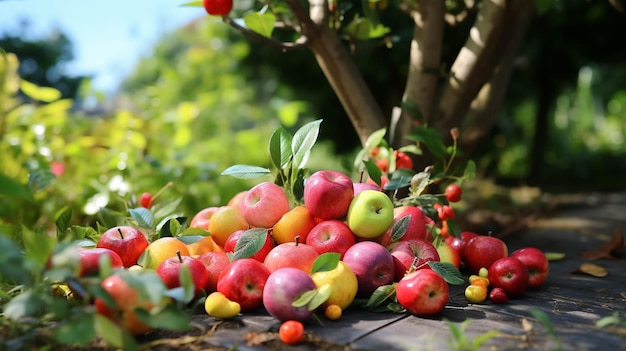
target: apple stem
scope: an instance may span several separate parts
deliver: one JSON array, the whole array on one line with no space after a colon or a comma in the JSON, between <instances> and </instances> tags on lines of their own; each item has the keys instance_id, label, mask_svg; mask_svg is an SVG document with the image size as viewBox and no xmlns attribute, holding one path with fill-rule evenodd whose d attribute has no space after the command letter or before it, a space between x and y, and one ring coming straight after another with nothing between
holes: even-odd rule
<instances>
[{"instance_id":1,"label":"apple stem","mask_svg":"<svg viewBox=\"0 0 626 351\"><path fill-rule=\"evenodd\" d=\"M364 174L364 170L361 170L359 178L359 182L361 183L363 182Z\"/></svg>"},{"instance_id":2,"label":"apple stem","mask_svg":"<svg viewBox=\"0 0 626 351\"><path fill-rule=\"evenodd\" d=\"M295 242L295 246L298 246L300 242L300 236L298 235L294 238Z\"/></svg>"},{"instance_id":3,"label":"apple stem","mask_svg":"<svg viewBox=\"0 0 626 351\"><path fill-rule=\"evenodd\" d=\"M118 231L121 239L123 240L124 238L122 231L120 228L117 228Z\"/></svg>"},{"instance_id":4,"label":"apple stem","mask_svg":"<svg viewBox=\"0 0 626 351\"><path fill-rule=\"evenodd\" d=\"M177 250L176 253L179 259L180 263L184 263L183 262L182 256L180 250Z\"/></svg>"}]
</instances>

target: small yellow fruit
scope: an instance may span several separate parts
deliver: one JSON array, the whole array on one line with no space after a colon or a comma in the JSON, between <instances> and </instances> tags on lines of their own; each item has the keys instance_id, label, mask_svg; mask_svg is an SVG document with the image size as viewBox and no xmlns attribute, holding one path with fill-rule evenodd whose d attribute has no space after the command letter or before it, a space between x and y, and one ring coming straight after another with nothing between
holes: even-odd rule
<instances>
[{"instance_id":1,"label":"small yellow fruit","mask_svg":"<svg viewBox=\"0 0 626 351\"><path fill-rule=\"evenodd\" d=\"M145 268L139 265L136 264L131 266L128 269L128 271L143 271L144 269Z\"/></svg>"},{"instance_id":2,"label":"small yellow fruit","mask_svg":"<svg viewBox=\"0 0 626 351\"><path fill-rule=\"evenodd\" d=\"M335 304L329 304L325 309L325 315L327 319L332 320L336 320L340 318L342 314L342 308L339 306Z\"/></svg>"},{"instance_id":3,"label":"small yellow fruit","mask_svg":"<svg viewBox=\"0 0 626 351\"><path fill-rule=\"evenodd\" d=\"M213 292L206 297L205 304L205 310L209 316L222 319L226 319L234 317L240 313L241 309L240 304L234 301L229 300L225 295L219 292Z\"/></svg>"},{"instance_id":4,"label":"small yellow fruit","mask_svg":"<svg viewBox=\"0 0 626 351\"><path fill-rule=\"evenodd\" d=\"M481 285L470 285L466 287L465 291L465 295L468 301L474 303L480 303L485 301L487 297L487 288Z\"/></svg>"},{"instance_id":5,"label":"small yellow fruit","mask_svg":"<svg viewBox=\"0 0 626 351\"><path fill-rule=\"evenodd\" d=\"M485 287L486 289L489 285L489 279L478 275L470 275L469 280L470 284L473 285L481 285Z\"/></svg>"},{"instance_id":6,"label":"small yellow fruit","mask_svg":"<svg viewBox=\"0 0 626 351\"><path fill-rule=\"evenodd\" d=\"M329 283L332 289L330 296L325 303L326 306L333 304L337 305L342 309L347 308L353 301L356 296L358 288L358 281L353 271L343 261L339 261L337 266L333 270L313 273L311 276L318 288Z\"/></svg>"},{"instance_id":7,"label":"small yellow fruit","mask_svg":"<svg viewBox=\"0 0 626 351\"><path fill-rule=\"evenodd\" d=\"M488 269L485 267L481 267L478 273L479 276L485 278L489 277L488 276Z\"/></svg>"}]
</instances>

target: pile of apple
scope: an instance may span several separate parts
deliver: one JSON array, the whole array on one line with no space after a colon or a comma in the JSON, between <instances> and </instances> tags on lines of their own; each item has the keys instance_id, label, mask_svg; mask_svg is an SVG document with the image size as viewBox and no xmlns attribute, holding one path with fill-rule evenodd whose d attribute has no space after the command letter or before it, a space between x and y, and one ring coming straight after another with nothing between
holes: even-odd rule
<instances>
[{"instance_id":1,"label":"pile of apple","mask_svg":"<svg viewBox=\"0 0 626 351\"><path fill-rule=\"evenodd\" d=\"M347 175L337 171L323 170L312 174L304 184L303 205L291 206L284 188L270 182L263 182L235 196L224 206L206 208L195 215L188 226L211 234L193 243L186 243L176 237L162 237L150 242L142 229L129 226L114 227L103 232L95 248L77 249L80 256L80 277L98 273L103 255L108 257L113 274L103 280L101 286L112 298L114 303L95 299L96 310L137 335L151 329L136 316L137 306L147 310L158 307L153 302L143 301L124 275L137 271L154 271L169 290L181 287L186 276L193 283L193 299L203 299L206 312L213 317L230 318L245 312L263 309L280 321L307 322L317 312L335 320L357 299L370 299L379 291L392 297L399 309L420 316L435 315L443 310L449 299L448 281L431 267L431 262L447 262L454 269L466 270L471 276L465 294L470 302L483 302L488 296L496 304L521 295L527 288L540 286L548 275L548 261L542 251L532 248L517 250L509 256L506 244L498 238L463 232L460 237L431 235L434 222L417 206L395 207L388 195L378 185L353 181ZM452 201L460 200L460 189L455 188L447 194ZM439 219L448 219L451 214L440 205Z\"/></svg>"}]
</instances>

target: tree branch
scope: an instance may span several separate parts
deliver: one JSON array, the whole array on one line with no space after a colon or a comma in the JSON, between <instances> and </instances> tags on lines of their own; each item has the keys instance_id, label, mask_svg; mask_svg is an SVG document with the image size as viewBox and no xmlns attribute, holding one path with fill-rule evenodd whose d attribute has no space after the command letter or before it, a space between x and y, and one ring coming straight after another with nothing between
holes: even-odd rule
<instances>
[{"instance_id":1,"label":"tree branch","mask_svg":"<svg viewBox=\"0 0 626 351\"><path fill-rule=\"evenodd\" d=\"M227 16L223 16L223 21L231 26L252 40L269 46L280 50L285 52L290 51L301 49L307 47L307 39L304 35L295 42L280 42L264 36L258 33L240 25L235 21L231 18Z\"/></svg>"},{"instance_id":2,"label":"tree branch","mask_svg":"<svg viewBox=\"0 0 626 351\"><path fill-rule=\"evenodd\" d=\"M415 25L410 51L409 70L403 100L412 102L419 110L420 116L411 115L410 110L403 109L394 131L392 143L396 146L401 146L407 142L403 139L409 133L414 122L421 119L427 120L432 112L438 87L438 81L440 77L441 53L444 24L445 8L445 2L440 0L427 0L419 2L418 8L410 10L410 14L414 21Z\"/></svg>"}]
</instances>

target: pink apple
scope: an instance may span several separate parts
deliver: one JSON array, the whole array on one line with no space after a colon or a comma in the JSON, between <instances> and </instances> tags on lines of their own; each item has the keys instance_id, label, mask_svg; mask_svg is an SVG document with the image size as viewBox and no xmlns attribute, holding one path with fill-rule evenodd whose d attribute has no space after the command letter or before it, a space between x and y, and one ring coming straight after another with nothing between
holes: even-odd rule
<instances>
[{"instance_id":1,"label":"pink apple","mask_svg":"<svg viewBox=\"0 0 626 351\"><path fill-rule=\"evenodd\" d=\"M508 256L508 249L505 243L500 239L495 237L479 235L471 239L465 246L463 250L464 254L464 263L471 274L477 274L481 267L487 268L498 259Z\"/></svg>"},{"instance_id":2,"label":"pink apple","mask_svg":"<svg viewBox=\"0 0 626 351\"><path fill-rule=\"evenodd\" d=\"M304 188L304 204L309 210L312 216L322 219L340 219L346 216L349 206L354 196L353 181L345 174L337 171L327 170L322 170L314 173L306 180Z\"/></svg>"},{"instance_id":3,"label":"pink apple","mask_svg":"<svg viewBox=\"0 0 626 351\"><path fill-rule=\"evenodd\" d=\"M489 300L495 304L504 304L508 302L508 296L507 296L505 291L501 288L496 287L491 290L489 294Z\"/></svg>"},{"instance_id":4,"label":"pink apple","mask_svg":"<svg viewBox=\"0 0 626 351\"><path fill-rule=\"evenodd\" d=\"M521 296L525 292L528 287L529 281L529 272L524 262L514 257L503 257L493 262L488 269L488 277L490 285L494 288L499 288L503 289L508 297L513 298Z\"/></svg>"},{"instance_id":5,"label":"pink apple","mask_svg":"<svg viewBox=\"0 0 626 351\"><path fill-rule=\"evenodd\" d=\"M205 290L208 294L217 291L217 282L220 275L226 268L231 262L227 254L223 252L215 252L207 252L197 257L204 264L206 269L208 273L208 280L206 285Z\"/></svg>"},{"instance_id":6,"label":"pink apple","mask_svg":"<svg viewBox=\"0 0 626 351\"><path fill-rule=\"evenodd\" d=\"M449 244L453 249L457 250L461 258L461 261L464 262L464 248L468 241L479 235L470 231L465 231L460 233L459 237L450 236L446 237L445 242Z\"/></svg>"},{"instance_id":7,"label":"pink apple","mask_svg":"<svg viewBox=\"0 0 626 351\"><path fill-rule=\"evenodd\" d=\"M220 207L217 206L205 208L195 214L190 223L189 228L199 228L208 231L209 222L212 216Z\"/></svg>"},{"instance_id":8,"label":"pink apple","mask_svg":"<svg viewBox=\"0 0 626 351\"><path fill-rule=\"evenodd\" d=\"M209 277L209 274L203 262L196 258L189 256L182 256L179 252L177 256L168 258L165 260L157 267L156 272L167 287L171 289L176 288L181 286L180 279L180 272L183 267L185 267L189 270L194 287L194 295L198 298L207 285Z\"/></svg>"},{"instance_id":9,"label":"pink apple","mask_svg":"<svg viewBox=\"0 0 626 351\"><path fill-rule=\"evenodd\" d=\"M533 247L526 247L514 251L510 256L518 259L525 264L529 272L529 288L536 288L542 285L548 276L549 270L549 261L543 251Z\"/></svg>"},{"instance_id":10,"label":"pink apple","mask_svg":"<svg viewBox=\"0 0 626 351\"><path fill-rule=\"evenodd\" d=\"M435 315L443 311L449 299L449 290L448 285L444 279L437 273L430 269L414 271L403 277L398 283L396 289L396 296L399 304L413 314L419 316L428 316Z\"/></svg>"},{"instance_id":11,"label":"pink apple","mask_svg":"<svg viewBox=\"0 0 626 351\"><path fill-rule=\"evenodd\" d=\"M265 258L274 247L275 246L271 236L268 234L266 234L266 238L264 243L262 247L255 254L249 257L256 259L261 262L264 262ZM235 251L236 246L239 239L247 230L237 230L230 235L223 246L224 252L231 253Z\"/></svg>"},{"instance_id":12,"label":"pink apple","mask_svg":"<svg viewBox=\"0 0 626 351\"><path fill-rule=\"evenodd\" d=\"M265 285L270 273L262 263L252 258L243 258L231 262L222 273L218 279L217 287L217 291L222 293L230 300L239 303L242 311L249 311L261 308L263 305L263 292Z\"/></svg>"},{"instance_id":13,"label":"pink apple","mask_svg":"<svg viewBox=\"0 0 626 351\"><path fill-rule=\"evenodd\" d=\"M319 254L330 252L335 252L340 254L342 258L345 252L349 248L356 243L356 238L347 225L341 221L332 219L330 220L324 220L315 225L308 234L306 238L306 244L315 248Z\"/></svg>"},{"instance_id":14,"label":"pink apple","mask_svg":"<svg viewBox=\"0 0 626 351\"><path fill-rule=\"evenodd\" d=\"M440 241L436 247L441 262L447 262L453 264L457 269L461 269L461 262L460 253L449 245L446 241Z\"/></svg>"},{"instance_id":15,"label":"pink apple","mask_svg":"<svg viewBox=\"0 0 626 351\"><path fill-rule=\"evenodd\" d=\"M118 226L106 230L100 237L96 246L100 248L106 248L110 249L118 254L122 260L124 267L128 268L129 267L136 264L138 259L149 244L147 237L143 232L136 228L129 226Z\"/></svg>"},{"instance_id":16,"label":"pink apple","mask_svg":"<svg viewBox=\"0 0 626 351\"><path fill-rule=\"evenodd\" d=\"M429 242L423 239L413 239L411 240L405 240L392 243L387 248L394 260L395 281L399 281L410 270L412 265L416 268L413 269L431 268L428 264L429 261L439 261L440 259L437 249Z\"/></svg>"},{"instance_id":17,"label":"pink apple","mask_svg":"<svg viewBox=\"0 0 626 351\"><path fill-rule=\"evenodd\" d=\"M419 207L412 206L402 206L394 208L394 224L406 216L410 216L408 226L402 237L398 240L409 240L416 239L431 240L431 239L426 226L427 218ZM392 236L393 224L387 231L380 236L377 240L381 245L386 246L392 243Z\"/></svg>"},{"instance_id":18,"label":"pink apple","mask_svg":"<svg viewBox=\"0 0 626 351\"><path fill-rule=\"evenodd\" d=\"M381 189L378 185L369 183L364 183L354 182L353 185L354 196L358 195L358 194L364 190L374 190L381 191Z\"/></svg>"},{"instance_id":19,"label":"pink apple","mask_svg":"<svg viewBox=\"0 0 626 351\"><path fill-rule=\"evenodd\" d=\"M276 246L269 252L264 261L265 266L271 273L281 268L290 267L300 269L307 273L310 273L314 261L320 255L314 247L297 242L286 242Z\"/></svg>"},{"instance_id":20,"label":"pink apple","mask_svg":"<svg viewBox=\"0 0 626 351\"><path fill-rule=\"evenodd\" d=\"M79 256L79 277L82 277L99 274L100 270L100 260L103 255L107 255L110 259L110 264L112 268L123 268L124 266L122 259L115 251L107 248L77 248Z\"/></svg>"},{"instance_id":21,"label":"pink apple","mask_svg":"<svg viewBox=\"0 0 626 351\"><path fill-rule=\"evenodd\" d=\"M343 262L354 272L357 277L358 283L358 296L369 296L374 290L383 285L391 284L394 280L394 260L390 253L385 247L374 241L362 241L356 243L346 251L343 258Z\"/></svg>"},{"instance_id":22,"label":"pink apple","mask_svg":"<svg viewBox=\"0 0 626 351\"><path fill-rule=\"evenodd\" d=\"M317 286L309 274L299 269L286 267L279 269L271 273L264 288L263 295L263 304L268 313L280 321L295 320L304 322L311 318L313 312L308 309L306 305L301 307L294 307L292 304L305 292L317 289Z\"/></svg>"},{"instance_id":23,"label":"pink apple","mask_svg":"<svg viewBox=\"0 0 626 351\"><path fill-rule=\"evenodd\" d=\"M246 192L240 206L244 217L247 223L253 227L270 228L286 213L290 210L290 205L289 200L284 190L279 186L270 182L263 182L255 186Z\"/></svg>"}]
</instances>

